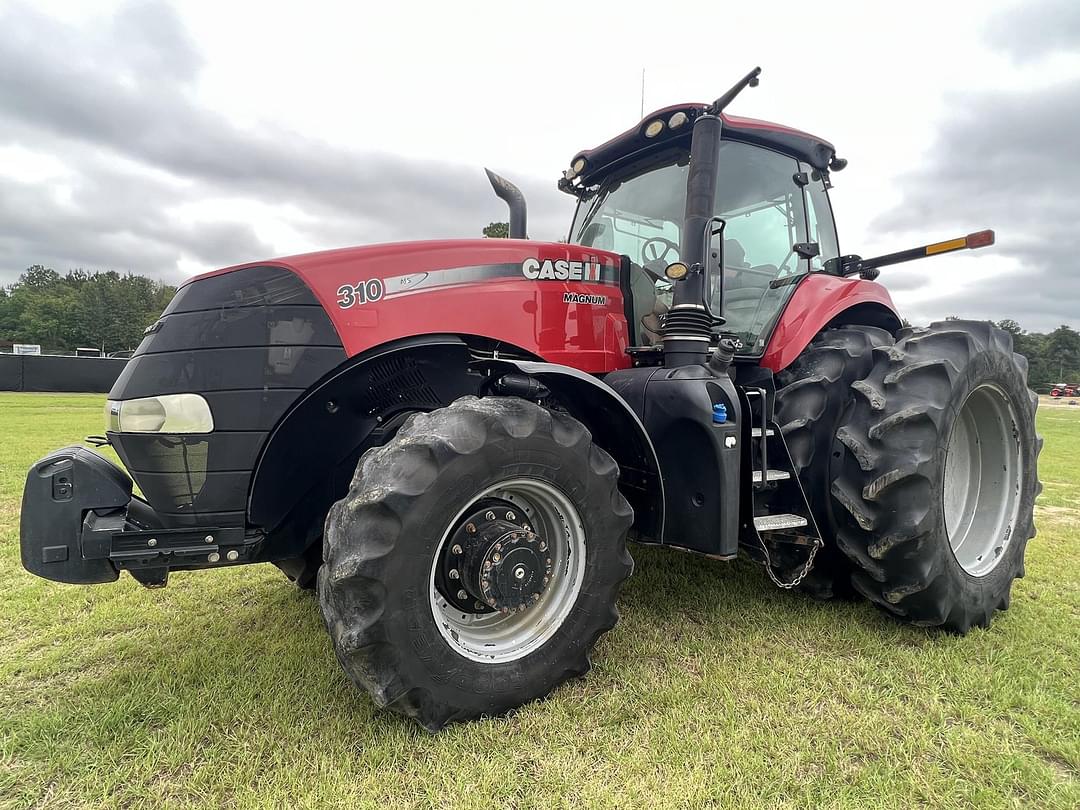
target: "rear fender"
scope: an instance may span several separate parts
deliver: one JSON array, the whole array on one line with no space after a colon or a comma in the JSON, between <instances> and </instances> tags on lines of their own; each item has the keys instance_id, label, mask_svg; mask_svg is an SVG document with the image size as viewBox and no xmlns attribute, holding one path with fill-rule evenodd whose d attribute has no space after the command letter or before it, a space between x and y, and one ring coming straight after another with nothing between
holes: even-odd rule
<instances>
[{"instance_id":1,"label":"rear fender","mask_svg":"<svg viewBox=\"0 0 1080 810\"><path fill-rule=\"evenodd\" d=\"M823 273L814 273L802 280L791 297L776 325L761 359L761 365L777 373L794 361L821 330L829 326L858 324L879 327L895 333L903 325L887 290L878 283L861 279L835 276Z\"/></svg>"}]
</instances>

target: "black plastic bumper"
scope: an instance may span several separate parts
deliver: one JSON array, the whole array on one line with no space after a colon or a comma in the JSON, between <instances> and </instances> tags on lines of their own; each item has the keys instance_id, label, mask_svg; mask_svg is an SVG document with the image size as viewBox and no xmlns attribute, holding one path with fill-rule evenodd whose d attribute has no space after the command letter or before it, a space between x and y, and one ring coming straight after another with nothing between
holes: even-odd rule
<instances>
[{"instance_id":1,"label":"black plastic bumper","mask_svg":"<svg viewBox=\"0 0 1080 810\"><path fill-rule=\"evenodd\" d=\"M242 528L191 527L169 528L145 502L132 496L132 481L122 469L88 448L73 446L57 450L31 466L25 486L21 514L21 558L24 568L39 576L64 583L91 584L116 581L121 570L127 570L146 586L164 586L169 570L224 566L252 561L260 538L246 536Z\"/></svg>"}]
</instances>

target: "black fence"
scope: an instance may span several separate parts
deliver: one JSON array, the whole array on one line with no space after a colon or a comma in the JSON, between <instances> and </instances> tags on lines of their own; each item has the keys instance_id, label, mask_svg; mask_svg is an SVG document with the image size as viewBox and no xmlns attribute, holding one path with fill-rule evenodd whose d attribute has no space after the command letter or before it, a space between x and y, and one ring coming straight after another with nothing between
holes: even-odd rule
<instances>
[{"instance_id":1,"label":"black fence","mask_svg":"<svg viewBox=\"0 0 1080 810\"><path fill-rule=\"evenodd\" d=\"M42 355L0 355L0 390L38 392L72 392L107 393L128 362L124 359Z\"/></svg>"}]
</instances>

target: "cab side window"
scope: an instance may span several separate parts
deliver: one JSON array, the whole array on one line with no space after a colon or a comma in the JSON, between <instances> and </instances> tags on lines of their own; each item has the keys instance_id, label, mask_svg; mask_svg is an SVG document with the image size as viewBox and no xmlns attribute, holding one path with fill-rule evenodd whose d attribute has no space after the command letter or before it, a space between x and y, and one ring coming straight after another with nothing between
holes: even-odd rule
<instances>
[{"instance_id":1,"label":"cab side window","mask_svg":"<svg viewBox=\"0 0 1080 810\"><path fill-rule=\"evenodd\" d=\"M811 259L811 271L821 271L826 261L840 255L832 211L825 185L820 173L803 165L803 169L811 179L805 188L807 200L807 214L809 229L809 240L819 244L819 255Z\"/></svg>"},{"instance_id":2,"label":"cab side window","mask_svg":"<svg viewBox=\"0 0 1080 810\"><path fill-rule=\"evenodd\" d=\"M771 276L764 279L764 284L777 276L799 272L799 257L793 252L793 245L806 239L803 196L793 177L800 167L794 159L769 150L738 142L726 141L721 144L717 184L716 214L725 220L725 266L736 269L749 268Z\"/></svg>"}]
</instances>

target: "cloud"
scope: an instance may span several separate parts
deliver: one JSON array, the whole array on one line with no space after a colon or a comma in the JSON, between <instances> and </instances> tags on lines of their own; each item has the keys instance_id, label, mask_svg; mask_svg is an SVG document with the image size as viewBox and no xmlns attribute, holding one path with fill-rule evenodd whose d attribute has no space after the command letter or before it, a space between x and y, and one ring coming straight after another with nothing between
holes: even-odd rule
<instances>
[{"instance_id":1,"label":"cloud","mask_svg":"<svg viewBox=\"0 0 1080 810\"><path fill-rule=\"evenodd\" d=\"M1018 92L970 92L953 94L946 104L950 116L944 121L924 163L899 179L900 203L877 219L873 227L917 244L932 233L965 233L989 227L996 229L998 244L977 256L995 255L1011 260L1012 271L971 282L959 290L918 306L919 314L934 318L951 313L980 318L1013 318L1031 330L1051 329L1062 323L1080 326L1080 263L1075 236L1080 194L1080 162L1076 158L1076 132L1080 131L1080 76ZM1063 50L1080 53L1080 6L1074 2L1046 4L1047 13L1029 8L1008 13L989 26L991 40L1008 29L1010 47L1026 59Z\"/></svg>"},{"instance_id":2,"label":"cloud","mask_svg":"<svg viewBox=\"0 0 1080 810\"><path fill-rule=\"evenodd\" d=\"M10 281L27 264L48 261L67 266L116 267L175 279L181 261L217 266L274 252L242 221L183 224L169 218L170 208L201 200L241 198L294 207L307 215L290 224L310 242L336 246L327 236L355 243L447 236L473 236L502 211L479 168L343 148L266 123L245 129L196 101L195 85L204 63L174 11L160 2L124 6L108 23L77 27L51 19L25 6L16 6L0 17L0 128L8 132L8 144L47 148L73 171L71 201L61 201L53 191L0 179L0 207L6 224L0 242L0 280ZM516 178L527 195L544 202L530 213L530 233L552 237L565 231L569 201L552 201L551 182ZM64 53L64 59L48 58L46 53Z\"/></svg>"},{"instance_id":3,"label":"cloud","mask_svg":"<svg viewBox=\"0 0 1080 810\"><path fill-rule=\"evenodd\" d=\"M1073 0L1044 0L1040 3L1024 3L994 16L988 21L985 31L987 42L996 49L1005 52L1018 62L1024 63L1041 60L1049 55L1060 52L1075 53L1080 42L1080 4Z\"/></svg>"}]
</instances>

